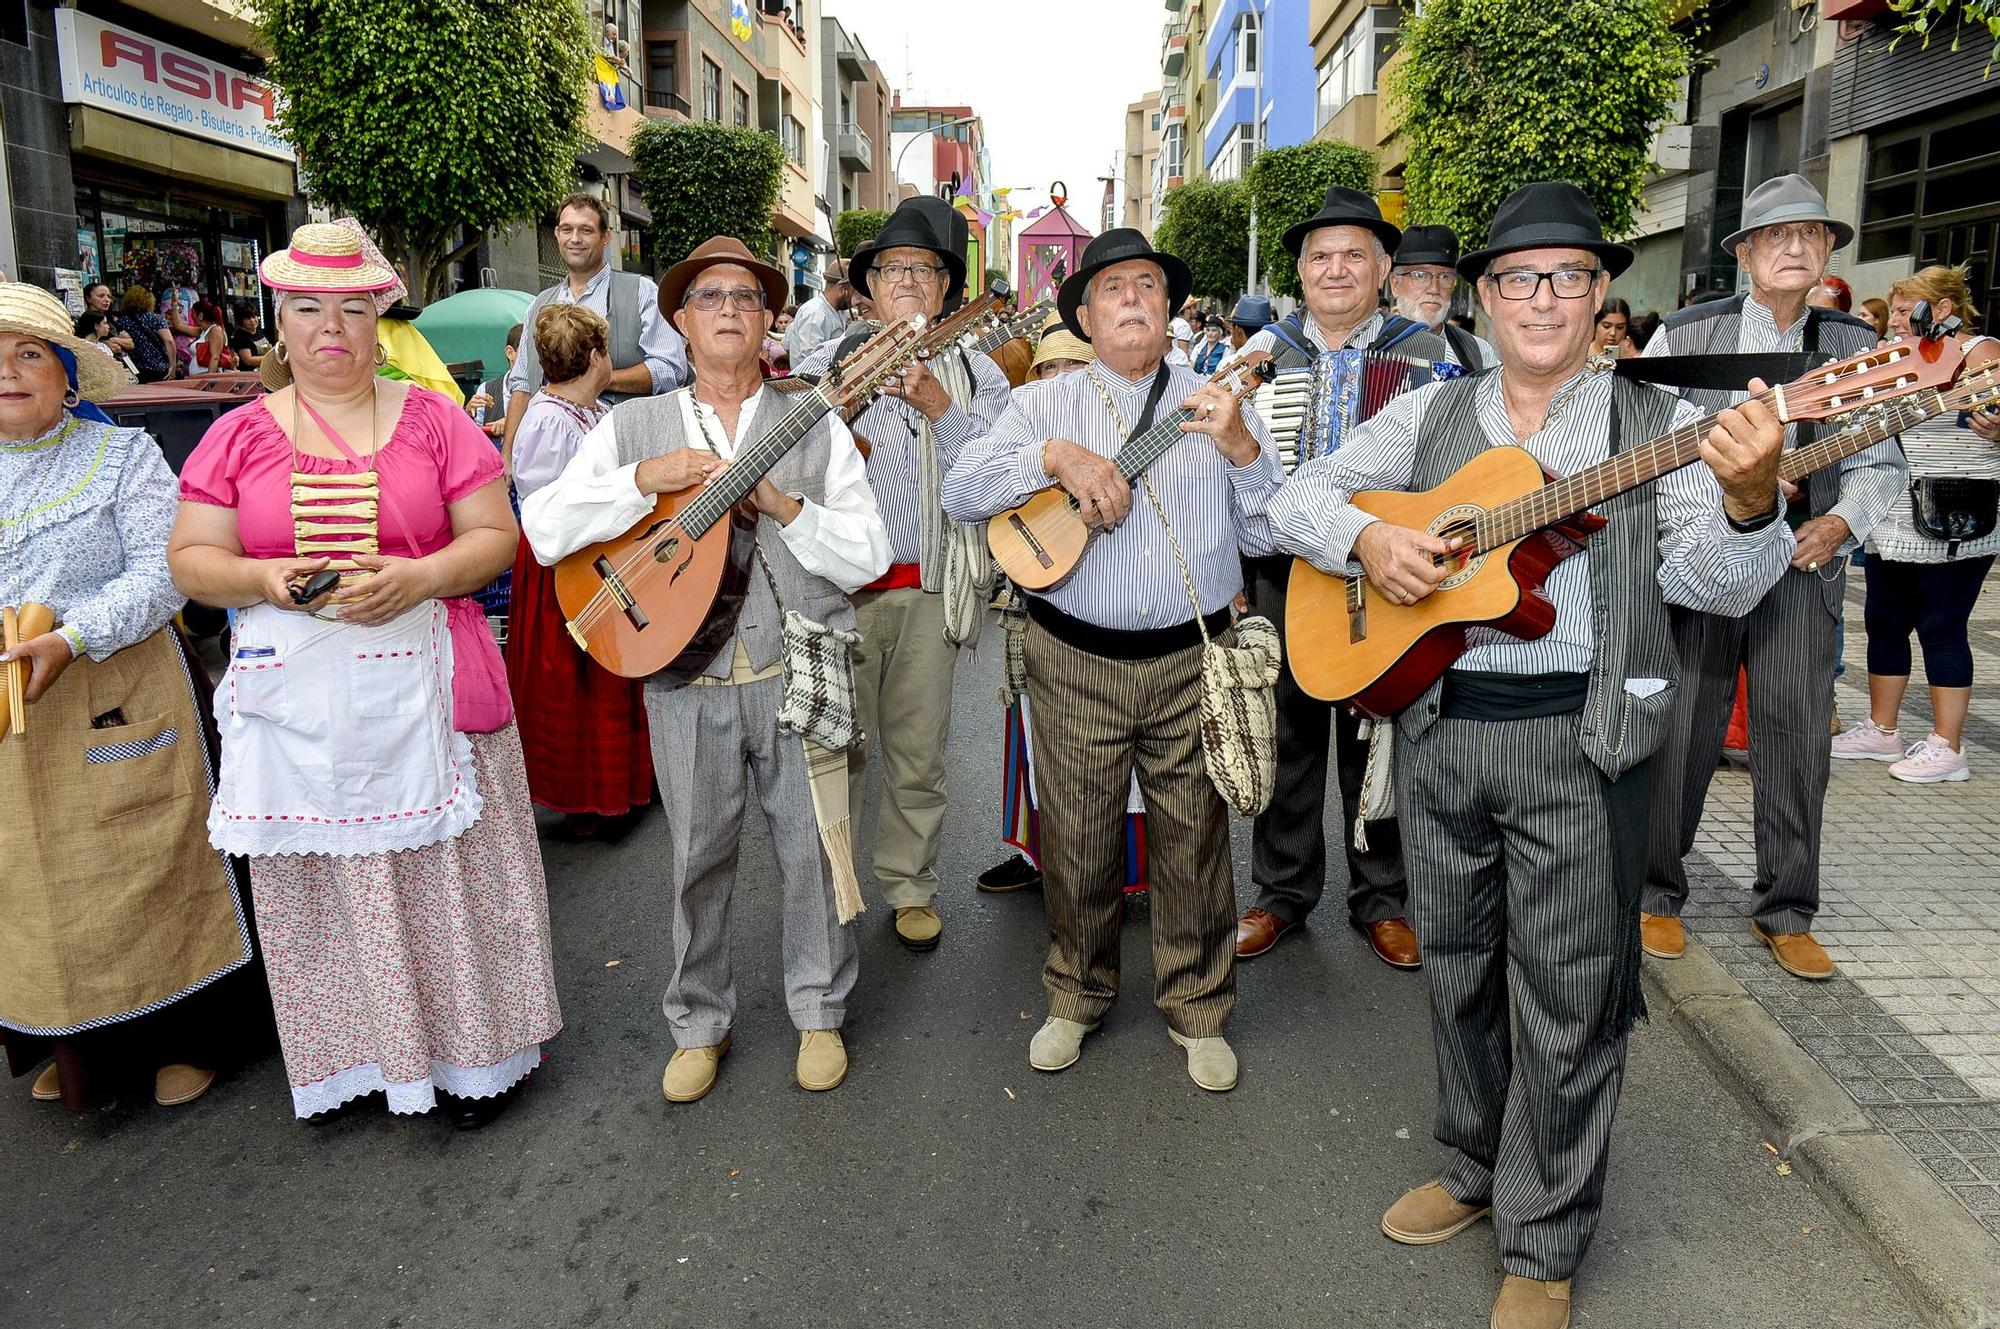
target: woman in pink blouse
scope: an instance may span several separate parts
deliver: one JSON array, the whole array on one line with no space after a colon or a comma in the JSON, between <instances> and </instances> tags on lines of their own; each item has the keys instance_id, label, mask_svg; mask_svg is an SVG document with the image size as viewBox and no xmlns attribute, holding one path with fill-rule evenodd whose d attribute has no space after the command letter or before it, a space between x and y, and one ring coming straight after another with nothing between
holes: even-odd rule
<instances>
[{"instance_id":1,"label":"woman in pink blouse","mask_svg":"<svg viewBox=\"0 0 2000 1329\"><path fill-rule=\"evenodd\" d=\"M229 670L216 695L224 758L209 830L216 847L249 856L253 896L296 1114L309 1118L379 1090L393 1112L425 1112L446 1095L462 1126L484 1125L541 1058L539 1045L562 1027L553 984L546 894L522 758L501 658L471 595L510 563L518 536L497 451L454 403L427 388L380 378L372 293L395 281L343 228L310 224L263 264L263 281L279 293L276 354L292 370L292 385L218 419L184 467L169 564L183 593L236 611Z\"/></svg>"}]
</instances>

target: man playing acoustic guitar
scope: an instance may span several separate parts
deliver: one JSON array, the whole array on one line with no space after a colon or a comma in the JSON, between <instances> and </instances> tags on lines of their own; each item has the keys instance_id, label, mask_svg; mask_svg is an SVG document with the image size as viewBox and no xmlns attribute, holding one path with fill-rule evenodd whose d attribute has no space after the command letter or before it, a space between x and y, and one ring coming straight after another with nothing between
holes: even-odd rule
<instances>
[{"instance_id":1,"label":"man playing acoustic guitar","mask_svg":"<svg viewBox=\"0 0 2000 1329\"><path fill-rule=\"evenodd\" d=\"M1500 1329L1555 1329L1568 1323L1570 1280L1596 1227L1629 1027L1644 1006L1638 985L1638 899L1646 862L1647 761L1665 733L1677 678L1665 602L1740 615L1784 572L1794 543L1779 515L1779 421L1757 400L1723 413L1699 446L1703 460L1600 505L1606 526L1546 578L1555 624L1534 641L1475 627L1454 667L1397 717L1394 779L1415 922L1429 976L1438 1077L1436 1138L1450 1150L1440 1177L1400 1198L1383 1217L1384 1234L1407 1244L1439 1243L1491 1213L1506 1275L1491 1322ZM1427 386L1398 398L1333 453L1306 463L1270 504L1277 544L1333 574L1364 573L1390 604L1415 605L1458 571L1454 542L1376 520L1348 502L1360 490L1427 491L1495 443L1519 443L1549 472L1562 476L1663 435L1700 412L1657 388L1619 380L1589 364L1594 314L1633 250L1606 241L1591 202L1569 183L1535 183L1517 190L1498 209L1487 248L1459 260L1492 322L1500 371Z\"/></svg>"}]
</instances>

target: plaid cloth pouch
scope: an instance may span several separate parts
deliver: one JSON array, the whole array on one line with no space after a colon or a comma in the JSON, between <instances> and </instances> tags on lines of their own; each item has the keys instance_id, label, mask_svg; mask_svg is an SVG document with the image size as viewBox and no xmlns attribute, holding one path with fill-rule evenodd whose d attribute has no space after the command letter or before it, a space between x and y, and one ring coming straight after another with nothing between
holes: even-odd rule
<instances>
[{"instance_id":1,"label":"plaid cloth pouch","mask_svg":"<svg viewBox=\"0 0 2000 1329\"><path fill-rule=\"evenodd\" d=\"M835 629L788 610L784 612L783 638L785 695L776 720L779 726L827 749L843 752L860 744L865 737L858 731L852 650L861 640L860 633Z\"/></svg>"}]
</instances>

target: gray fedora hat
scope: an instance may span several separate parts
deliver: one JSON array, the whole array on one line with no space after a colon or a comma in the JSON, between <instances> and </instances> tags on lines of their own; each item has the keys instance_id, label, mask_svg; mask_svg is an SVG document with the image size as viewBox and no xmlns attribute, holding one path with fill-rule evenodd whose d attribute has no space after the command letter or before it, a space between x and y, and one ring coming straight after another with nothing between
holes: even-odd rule
<instances>
[{"instance_id":1,"label":"gray fedora hat","mask_svg":"<svg viewBox=\"0 0 2000 1329\"><path fill-rule=\"evenodd\" d=\"M1744 199L1740 227L1722 240L1721 248L1725 254L1733 255L1737 245L1746 242L1754 231L1770 225L1807 221L1820 221L1833 232L1836 250L1846 246L1854 237L1854 227L1831 216L1829 208L1820 192L1800 174L1785 174L1764 182L1751 191Z\"/></svg>"},{"instance_id":2,"label":"gray fedora hat","mask_svg":"<svg viewBox=\"0 0 2000 1329\"><path fill-rule=\"evenodd\" d=\"M1247 329L1254 333L1277 321L1271 300L1265 297L1245 294L1239 300L1227 318L1227 322Z\"/></svg>"}]
</instances>

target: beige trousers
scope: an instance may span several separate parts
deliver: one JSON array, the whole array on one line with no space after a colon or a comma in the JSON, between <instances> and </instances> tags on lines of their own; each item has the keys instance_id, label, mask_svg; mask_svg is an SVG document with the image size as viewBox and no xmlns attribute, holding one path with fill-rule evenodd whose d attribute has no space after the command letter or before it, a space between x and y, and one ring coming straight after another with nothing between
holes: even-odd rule
<instances>
[{"instance_id":1,"label":"beige trousers","mask_svg":"<svg viewBox=\"0 0 2000 1329\"><path fill-rule=\"evenodd\" d=\"M861 641L855 660L858 719L867 739L850 753L849 783L852 824L858 835L865 801L868 751L879 742L883 772L880 810L874 845L873 870L884 900L892 909L931 905L939 886L935 868L946 804L945 759L957 648L944 640L944 597L912 588L857 593L854 599Z\"/></svg>"}]
</instances>

